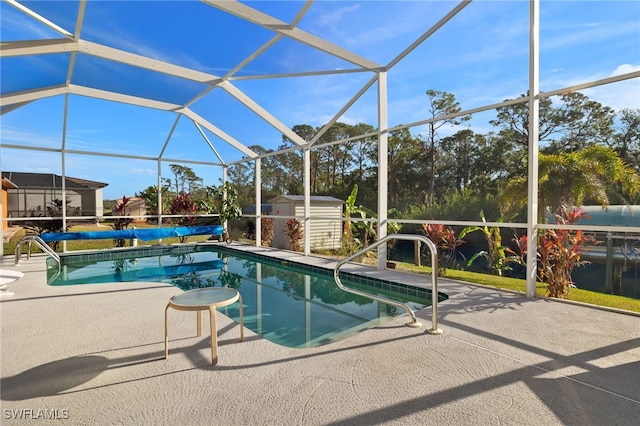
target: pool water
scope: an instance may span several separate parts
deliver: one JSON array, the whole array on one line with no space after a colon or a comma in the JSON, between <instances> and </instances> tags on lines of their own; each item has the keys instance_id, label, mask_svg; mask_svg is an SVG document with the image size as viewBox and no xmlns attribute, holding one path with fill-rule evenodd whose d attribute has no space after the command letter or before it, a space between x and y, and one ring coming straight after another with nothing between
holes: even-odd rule
<instances>
[{"instance_id":1,"label":"pool water","mask_svg":"<svg viewBox=\"0 0 640 426\"><path fill-rule=\"evenodd\" d=\"M289 347L313 347L329 343L390 320L405 312L399 308L340 290L333 279L332 271L289 262L285 264L275 259L246 253L215 245L196 245L83 255L62 256L61 274L56 267L48 269L48 281L51 286L63 285L142 281L169 283L184 290L206 287L225 286L238 289L242 296L244 309L244 325L270 341ZM346 286L384 295L406 303L415 311L430 304L431 294L428 290L391 282L343 273L341 277ZM236 304L218 311L239 322L238 309ZM446 295L440 294L439 298L446 299Z\"/></svg>"}]
</instances>

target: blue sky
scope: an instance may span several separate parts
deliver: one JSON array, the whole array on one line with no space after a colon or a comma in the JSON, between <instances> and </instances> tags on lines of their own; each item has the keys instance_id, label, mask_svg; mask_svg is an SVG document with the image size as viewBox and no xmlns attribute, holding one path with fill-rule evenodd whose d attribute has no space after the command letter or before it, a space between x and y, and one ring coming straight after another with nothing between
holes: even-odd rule
<instances>
[{"instance_id":1,"label":"blue sky","mask_svg":"<svg viewBox=\"0 0 640 426\"><path fill-rule=\"evenodd\" d=\"M528 81L528 1L475 1L388 72L390 126L428 119L427 89L453 93L464 110L494 103L526 93ZM219 76L223 76L275 34L200 2L89 1L80 38ZM541 1L540 81L543 92L640 70L640 1ZM315 1L298 27L384 66L458 4L450 1ZM176 116L172 113L76 96L69 96L65 148L72 150L157 156L168 137ZM236 80L232 83L290 128L297 124L322 125L341 109L372 76L371 72L289 78ZM72 83L181 104L190 100L206 86L86 55L77 55ZM65 121L63 95L36 101L0 117L1 144L60 148ZM109 183L104 192L107 199L130 195L156 183L157 162L70 154L65 157L66 175ZM219 88L192 104L191 109L246 145L276 148L282 135ZM356 66L285 37L237 73L242 78L305 71L352 69ZM70 54L2 58L2 94L63 83L66 77ZM62 37L62 36L3 2L0 6L2 42ZM214 160L211 151L192 122L181 119L164 153L172 159ZM61 173L60 154L1 148L1 170ZM590 97L617 110L640 107L640 77L635 79L582 91ZM78 5L76 1L50 2L23 2L33 10L68 31L74 33ZM377 125L375 85L343 115L339 121ZM246 4L289 23L303 6L303 2L258 2ZM242 154L205 129L205 134L227 162L239 159ZM490 132L493 112L474 115L473 130L482 133ZM218 183L219 169L189 164L209 184ZM423 126L410 129L415 134L424 132ZM167 163L163 163L163 175L169 175Z\"/></svg>"}]
</instances>

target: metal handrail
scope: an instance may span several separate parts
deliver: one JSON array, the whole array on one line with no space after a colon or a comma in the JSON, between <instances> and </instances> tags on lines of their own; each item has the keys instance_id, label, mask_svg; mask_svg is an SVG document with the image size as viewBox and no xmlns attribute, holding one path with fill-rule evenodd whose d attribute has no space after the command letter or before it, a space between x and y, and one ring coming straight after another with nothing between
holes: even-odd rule
<instances>
[{"instance_id":1,"label":"metal handrail","mask_svg":"<svg viewBox=\"0 0 640 426\"><path fill-rule=\"evenodd\" d=\"M23 243L28 242L29 244L29 249L27 255L29 259L31 252L30 245L34 241L38 247L56 260L58 267L58 274L61 270L61 261L59 255L46 244L39 236L35 235L28 235L21 239L16 246L14 264L18 265L21 255L21 250Z\"/></svg>"},{"instance_id":2,"label":"metal handrail","mask_svg":"<svg viewBox=\"0 0 640 426\"><path fill-rule=\"evenodd\" d=\"M430 250L432 267L432 328L425 331L430 334L442 334L442 330L438 329L437 318L437 304L438 300L437 283L438 268L437 253L437 248L433 242L425 236L405 234L390 234L367 247L347 257L338 263L334 269L334 279L339 288L345 291L372 299L404 309L411 318L411 322L405 324L410 327L421 327L412 309L406 304L385 297L346 287L342 283L339 276L339 270L344 264L393 239L419 241L424 242Z\"/></svg>"}]
</instances>

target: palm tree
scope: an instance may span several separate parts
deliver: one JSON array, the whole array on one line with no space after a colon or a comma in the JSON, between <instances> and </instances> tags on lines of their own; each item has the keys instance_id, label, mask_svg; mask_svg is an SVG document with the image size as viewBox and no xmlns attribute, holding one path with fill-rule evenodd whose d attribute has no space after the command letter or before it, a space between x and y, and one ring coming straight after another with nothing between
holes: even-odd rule
<instances>
[{"instance_id":1,"label":"palm tree","mask_svg":"<svg viewBox=\"0 0 640 426\"><path fill-rule=\"evenodd\" d=\"M548 208L553 214L559 212L563 206L579 206L586 200L599 203L605 206L609 204L611 194L625 200L624 195L636 196L640 190L640 176L634 168L625 163L612 148L594 145L579 151L553 154L539 154L539 220L546 222L545 212ZM517 213L527 205L527 176L520 176L509 181L501 195L501 203L507 216Z\"/></svg>"}]
</instances>

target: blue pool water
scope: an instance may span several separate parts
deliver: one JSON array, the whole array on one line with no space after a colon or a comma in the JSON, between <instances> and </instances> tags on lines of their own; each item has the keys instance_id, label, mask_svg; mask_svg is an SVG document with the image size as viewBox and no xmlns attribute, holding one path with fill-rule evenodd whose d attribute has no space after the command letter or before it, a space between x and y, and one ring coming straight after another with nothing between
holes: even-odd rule
<instances>
[{"instance_id":1,"label":"blue pool water","mask_svg":"<svg viewBox=\"0 0 640 426\"><path fill-rule=\"evenodd\" d=\"M244 306L244 322L245 326L273 342L290 347L310 347L323 345L385 322L405 312L399 308L340 290L334 282L331 271L289 262L285 264L275 259L245 253L218 245L192 245L194 246L158 247L90 254L63 256L61 273L57 273L57 266L48 268L48 284L53 285L94 284L99 283L145 281L168 283L185 290L216 286L226 286L238 289L242 295ZM384 295L406 303L416 311L430 304L431 293L427 290L387 281L343 273L342 278L345 285ZM239 322L237 305L219 310L234 320ZM439 294L440 299L446 299L447 295Z\"/></svg>"}]
</instances>

